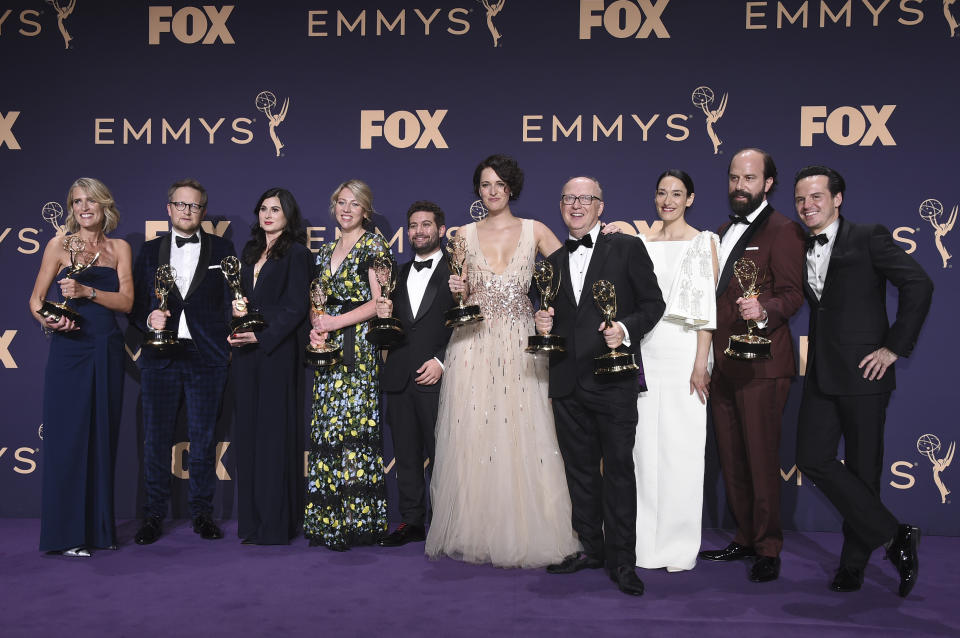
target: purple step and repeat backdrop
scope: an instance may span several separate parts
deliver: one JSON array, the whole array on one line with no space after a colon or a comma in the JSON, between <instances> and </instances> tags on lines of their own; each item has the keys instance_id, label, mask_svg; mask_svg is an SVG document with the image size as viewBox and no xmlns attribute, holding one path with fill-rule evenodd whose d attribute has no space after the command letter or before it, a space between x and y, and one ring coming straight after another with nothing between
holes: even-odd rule
<instances>
[{"instance_id":1,"label":"purple step and repeat backdrop","mask_svg":"<svg viewBox=\"0 0 960 638\"><path fill-rule=\"evenodd\" d=\"M332 188L346 178L361 177L373 187L379 227L402 261L410 258L402 217L410 201L433 198L447 210L449 230L469 221L472 169L481 158L493 152L513 153L526 171L526 185L514 212L543 221L560 233L558 193L567 176L590 173L602 181L606 200L605 219L633 234L654 224L653 179L666 167L684 168L699 187L689 220L699 228L717 228L726 216L726 168L731 154L744 145L764 146L776 159L783 182L771 198L776 207L793 217L791 177L802 166L818 162L837 168L849 182L843 213L852 220L883 223L932 276L938 290L915 355L898 365L899 384L888 413L884 498L894 512L934 534L960 534L952 489L960 489L960 462L951 464L958 433L954 371L960 355L955 329L959 305L952 252L960 249L960 231L952 232L960 199L956 69L960 54L960 5L938 0L722 0L439 0L432 2L376 0L307 0L222 4L7 0L0 3L0 170L5 198L0 219L0 402L0 516L38 516L42 459L41 381L49 344L25 308L44 245L54 232L40 217L45 203L64 201L66 187L78 176L98 176L113 190L123 218L116 232L134 247L168 229L164 205L168 183L185 176L196 176L211 192L206 228L244 245L258 194L272 185L292 189L309 219L312 249L335 237L326 204ZM796 378L784 421L781 457L785 526L805 530L839 529L839 519L821 494L794 466L794 438L802 377ZM117 515L132 518L139 510L141 421L135 347L131 347L117 473ZM218 515L234 515L234 469L230 446L231 403L228 396L220 425ZM707 447L705 526L729 526L712 438ZM185 516L186 442L173 449L174 515ZM806 308L791 323L801 357L805 350ZM71 401L71 387L58 387L62 401Z\"/></svg>"}]
</instances>

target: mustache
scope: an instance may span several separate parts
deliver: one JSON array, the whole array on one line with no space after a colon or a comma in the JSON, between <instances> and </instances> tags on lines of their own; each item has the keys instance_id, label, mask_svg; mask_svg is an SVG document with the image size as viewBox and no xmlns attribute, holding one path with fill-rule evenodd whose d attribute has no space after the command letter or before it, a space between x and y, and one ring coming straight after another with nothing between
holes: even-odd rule
<instances>
[{"instance_id":1,"label":"mustache","mask_svg":"<svg viewBox=\"0 0 960 638\"><path fill-rule=\"evenodd\" d=\"M730 195L730 197L734 197L741 196L750 199L751 195L747 192L743 190L737 190L733 191Z\"/></svg>"}]
</instances>

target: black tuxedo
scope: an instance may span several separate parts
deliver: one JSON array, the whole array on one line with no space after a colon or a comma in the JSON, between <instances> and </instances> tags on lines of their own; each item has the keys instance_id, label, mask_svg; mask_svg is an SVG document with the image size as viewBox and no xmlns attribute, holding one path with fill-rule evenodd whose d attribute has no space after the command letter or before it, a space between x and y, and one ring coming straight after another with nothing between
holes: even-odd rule
<instances>
[{"instance_id":1,"label":"black tuxedo","mask_svg":"<svg viewBox=\"0 0 960 638\"><path fill-rule=\"evenodd\" d=\"M593 373L593 358L609 351L598 329L603 319L592 297L593 282L603 279L614 283L617 300L616 320L626 326L632 346L620 349L638 354L641 339L660 319L665 306L650 259L642 242L628 235L601 235L597 239L586 273L579 305L576 300L570 277L570 252L563 246L548 258L561 277L560 291L553 305L555 313L552 332L565 338L567 352L551 357L550 388L558 436L573 508L573 526L588 556L604 560L609 570L635 564L636 528L636 486L632 456L637 420L638 374L603 381Z\"/></svg>"},{"instance_id":2,"label":"black tuxedo","mask_svg":"<svg viewBox=\"0 0 960 638\"><path fill-rule=\"evenodd\" d=\"M190 444L189 502L192 516L211 513L215 486L215 452L214 429L226 380L229 360L228 323L231 295L218 265L224 257L236 254L229 240L197 230L200 240L199 259L187 294L182 296L177 286L173 286L167 298L171 316L167 318L166 329L176 331L184 311L192 340L172 356L160 356L142 347L140 359L144 428L144 472L146 488L145 516L162 518L166 515L170 489L170 452L181 399L185 398ZM156 269L160 265L170 263L172 233L147 242L141 248L133 271L135 298L129 321L143 332L147 329L146 319L159 303L154 294Z\"/></svg>"},{"instance_id":3,"label":"black tuxedo","mask_svg":"<svg viewBox=\"0 0 960 638\"><path fill-rule=\"evenodd\" d=\"M881 380L866 380L858 366L863 357L884 346L902 358L911 354L932 300L933 283L920 266L895 243L890 233L880 225L854 224L841 218L829 261L820 299L805 280L804 291L810 306L808 361L798 426L797 459L798 468L816 483L844 517L844 543L841 555L841 566L863 569L871 552L896 534L899 522L883 505L880 498L885 410L896 381L892 365ZM886 310L887 281L898 288L899 297L895 322L890 326ZM845 440L845 465L836 458L840 436Z\"/></svg>"},{"instance_id":4,"label":"black tuxedo","mask_svg":"<svg viewBox=\"0 0 960 638\"><path fill-rule=\"evenodd\" d=\"M380 388L386 395L386 414L391 432L396 462L400 513L404 524L422 527L426 520L426 484L424 476L424 462L429 458L432 463L435 447L434 433L437 417L440 383L425 385L415 383L418 368L434 357L443 362L446 349L452 330L444 326L444 312L454 305L448 285L449 269L445 260L441 258L432 273L415 317L412 310L406 282L412 270L412 261L401 267L397 286L392 295L394 304L393 315L400 320L404 330L404 341L390 349L387 359L380 368Z\"/></svg>"}]
</instances>

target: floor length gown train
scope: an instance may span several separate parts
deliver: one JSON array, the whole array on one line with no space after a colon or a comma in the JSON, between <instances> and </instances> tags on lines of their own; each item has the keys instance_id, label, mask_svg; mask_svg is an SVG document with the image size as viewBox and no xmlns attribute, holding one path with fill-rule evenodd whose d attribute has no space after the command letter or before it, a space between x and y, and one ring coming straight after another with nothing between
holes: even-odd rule
<instances>
[{"instance_id":1,"label":"floor length gown train","mask_svg":"<svg viewBox=\"0 0 960 638\"><path fill-rule=\"evenodd\" d=\"M693 569L700 546L706 425L706 407L690 389L690 379L696 355L698 329L713 329L715 325L715 305L711 243L717 236L704 231L691 241L650 241L646 245L667 305L664 316L641 343L647 391L640 393L638 400L638 425L634 450L634 461L637 479L637 566L650 569L666 567L672 571Z\"/></svg>"},{"instance_id":2,"label":"floor length gown train","mask_svg":"<svg viewBox=\"0 0 960 638\"><path fill-rule=\"evenodd\" d=\"M113 311L87 299L76 299L69 303L82 317L79 331L53 333L45 374L43 408L42 497L40 551L62 550L82 545L97 548L108 548L116 545L114 513L114 471L123 395L124 367L123 341ZM79 282L105 292L116 292L119 288L117 270L101 266L93 266L73 278ZM65 268L56 279L66 277Z\"/></svg>"},{"instance_id":3,"label":"floor length gown train","mask_svg":"<svg viewBox=\"0 0 960 638\"><path fill-rule=\"evenodd\" d=\"M467 267L471 295L467 303L479 303L485 321L455 329L448 346L442 380L436 436L436 460L431 483L433 516L426 543L426 554L433 559L443 555L470 562L509 567L535 567L557 562L580 547L571 529L571 506L548 396L547 356L524 353L528 335L534 334L531 303L528 297L536 251L532 220L523 220L520 242L504 273L493 273L480 249L475 223L460 228L467 241Z\"/></svg>"}]
</instances>

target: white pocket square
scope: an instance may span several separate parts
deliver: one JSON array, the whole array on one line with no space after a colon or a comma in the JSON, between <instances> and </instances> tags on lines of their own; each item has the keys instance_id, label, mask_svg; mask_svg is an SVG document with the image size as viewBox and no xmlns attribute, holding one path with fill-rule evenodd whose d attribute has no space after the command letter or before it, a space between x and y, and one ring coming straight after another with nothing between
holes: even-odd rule
<instances>
[{"instance_id":1,"label":"white pocket square","mask_svg":"<svg viewBox=\"0 0 960 638\"><path fill-rule=\"evenodd\" d=\"M747 251L754 251L759 250L759 247L755 246L749 246L744 249Z\"/></svg>"}]
</instances>

